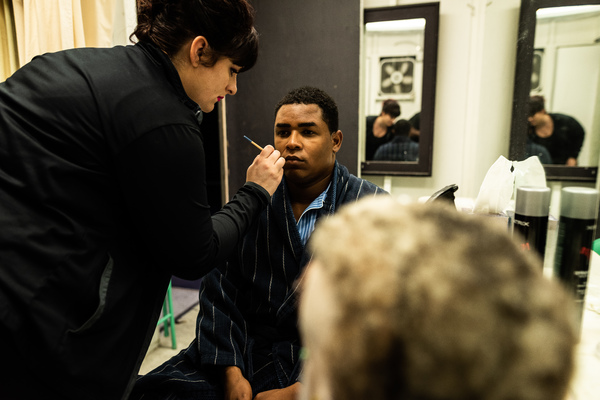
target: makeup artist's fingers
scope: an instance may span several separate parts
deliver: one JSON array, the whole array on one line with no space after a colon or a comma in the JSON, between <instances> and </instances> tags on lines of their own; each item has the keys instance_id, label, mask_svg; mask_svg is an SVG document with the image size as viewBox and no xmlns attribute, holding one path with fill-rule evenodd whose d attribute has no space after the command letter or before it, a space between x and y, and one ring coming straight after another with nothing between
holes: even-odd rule
<instances>
[{"instance_id":1,"label":"makeup artist's fingers","mask_svg":"<svg viewBox=\"0 0 600 400\"><path fill-rule=\"evenodd\" d=\"M249 182L253 182L261 186L272 195L281 181L283 174L283 165L285 164L285 160L280 156L280 152L274 149L272 145L267 145L255 159L248 169L246 181Z\"/></svg>"},{"instance_id":2,"label":"makeup artist's fingers","mask_svg":"<svg viewBox=\"0 0 600 400\"><path fill-rule=\"evenodd\" d=\"M263 149L264 150L260 153L266 156L268 160L270 160L276 164L274 165L279 165L282 169L285 163L285 160L281 155L279 151L274 149L272 145L268 145Z\"/></svg>"},{"instance_id":3,"label":"makeup artist's fingers","mask_svg":"<svg viewBox=\"0 0 600 400\"><path fill-rule=\"evenodd\" d=\"M272 145L267 145L263 150L264 153L270 153L267 157L267 158L275 163L275 165L279 165L282 169L285 163L285 160L281 155L279 151L274 149Z\"/></svg>"}]
</instances>

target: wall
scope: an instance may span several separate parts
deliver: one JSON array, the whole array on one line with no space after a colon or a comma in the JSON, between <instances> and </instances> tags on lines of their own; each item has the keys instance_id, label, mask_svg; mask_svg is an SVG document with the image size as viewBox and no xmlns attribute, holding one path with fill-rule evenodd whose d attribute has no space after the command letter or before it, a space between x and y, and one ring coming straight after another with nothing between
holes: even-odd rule
<instances>
[{"instance_id":1,"label":"wall","mask_svg":"<svg viewBox=\"0 0 600 400\"><path fill-rule=\"evenodd\" d=\"M398 177L362 176L367 179L385 187L396 197L412 201L430 195L442 187L454 183L459 186L456 197L475 198L488 169L500 155L508 157L512 100L520 0L440 0L439 42L432 177ZM363 0L364 8L425 3L430 2L425 0Z\"/></svg>"},{"instance_id":2,"label":"wall","mask_svg":"<svg viewBox=\"0 0 600 400\"><path fill-rule=\"evenodd\" d=\"M422 98L423 70L423 54L424 30L418 31L394 32L387 34L382 32L372 33L365 33L363 52L365 58L364 71L365 90L363 98L365 105L365 115L378 115L381 111L383 101L393 98L399 102L401 109L400 118L408 120L420 110ZM381 82L380 77L380 58L396 59L400 60L405 58L412 61L414 66L412 73L412 90L410 94L396 95L380 93Z\"/></svg>"}]
</instances>

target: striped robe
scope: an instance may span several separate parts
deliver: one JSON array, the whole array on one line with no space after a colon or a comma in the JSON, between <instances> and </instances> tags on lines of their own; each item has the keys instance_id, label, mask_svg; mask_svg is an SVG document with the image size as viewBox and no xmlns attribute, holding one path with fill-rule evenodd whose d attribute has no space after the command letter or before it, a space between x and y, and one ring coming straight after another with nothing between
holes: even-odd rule
<instances>
[{"instance_id":1,"label":"striped robe","mask_svg":"<svg viewBox=\"0 0 600 400\"><path fill-rule=\"evenodd\" d=\"M221 268L212 270L203 280L200 292L200 310L197 322L197 337L187 349L137 381L133 398L138 398L145 393L144 399L167 398L166 393L176 394L176 398L223 399L223 394L216 366L237 365L251 384L254 394L271 389L287 387L298 380L301 368L299 353L301 346L297 324L297 284L302 272L310 257L300 239L284 179L272 197L271 203L245 237L236 254ZM354 201L364 196L387 193L375 185L350 174L346 168L336 162L332 181L323 206L318 212L317 219L333 213L341 204Z\"/></svg>"}]
</instances>

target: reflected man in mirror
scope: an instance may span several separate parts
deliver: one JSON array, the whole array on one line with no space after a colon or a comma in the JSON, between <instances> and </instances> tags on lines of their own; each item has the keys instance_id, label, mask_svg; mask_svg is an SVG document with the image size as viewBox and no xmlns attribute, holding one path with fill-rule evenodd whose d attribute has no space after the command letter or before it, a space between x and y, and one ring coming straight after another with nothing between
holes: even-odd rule
<instances>
[{"instance_id":1,"label":"reflected man in mirror","mask_svg":"<svg viewBox=\"0 0 600 400\"><path fill-rule=\"evenodd\" d=\"M550 154L552 164L558 164L570 166L576 166L578 157L585 135L584 130L579 122L570 116L558 113L547 113L545 107L545 102L543 96L531 96L529 103L529 112L528 116L529 126L529 141L545 147Z\"/></svg>"},{"instance_id":2,"label":"reflected man in mirror","mask_svg":"<svg viewBox=\"0 0 600 400\"><path fill-rule=\"evenodd\" d=\"M400 107L397 101L390 99L383 101L381 113L377 116L368 116L366 123L366 161L372 160L376 151L379 146L390 141L393 137L392 132L395 119L401 114Z\"/></svg>"},{"instance_id":3,"label":"reflected man in mirror","mask_svg":"<svg viewBox=\"0 0 600 400\"><path fill-rule=\"evenodd\" d=\"M412 126L410 122L404 119L399 119L394 125L393 137L391 141L380 146L375 153L374 160L389 161L418 161L419 151L419 144L411 139L410 134Z\"/></svg>"}]
</instances>

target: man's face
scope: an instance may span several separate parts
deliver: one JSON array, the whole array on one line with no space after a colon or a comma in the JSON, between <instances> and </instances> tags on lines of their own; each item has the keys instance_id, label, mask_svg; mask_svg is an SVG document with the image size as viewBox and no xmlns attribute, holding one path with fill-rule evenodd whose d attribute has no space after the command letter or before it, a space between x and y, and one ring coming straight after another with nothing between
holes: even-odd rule
<instances>
[{"instance_id":1,"label":"man's face","mask_svg":"<svg viewBox=\"0 0 600 400\"><path fill-rule=\"evenodd\" d=\"M287 180L296 184L307 186L321 181L331 174L335 160L335 156L342 143L342 131L330 133L327 125L322 116L322 111L317 104L289 104L283 106L278 110L275 120L274 146L286 160L284 171Z\"/></svg>"}]
</instances>

